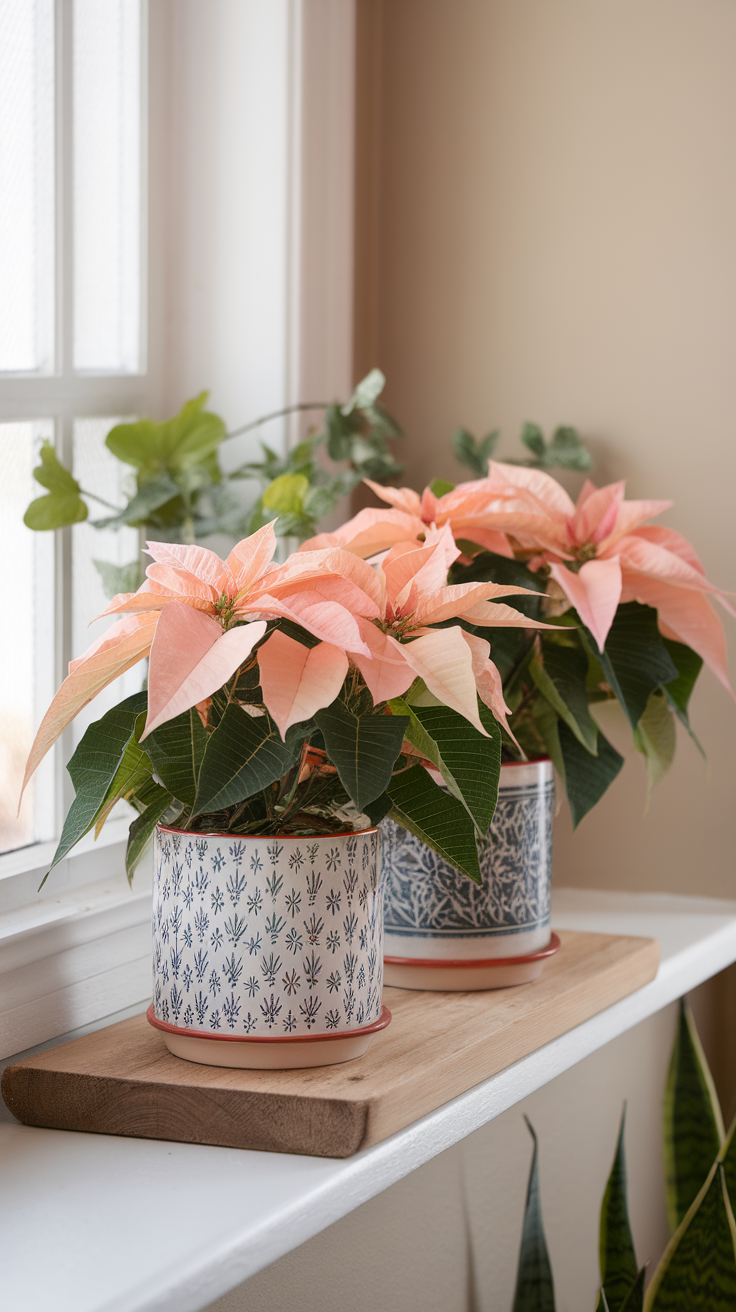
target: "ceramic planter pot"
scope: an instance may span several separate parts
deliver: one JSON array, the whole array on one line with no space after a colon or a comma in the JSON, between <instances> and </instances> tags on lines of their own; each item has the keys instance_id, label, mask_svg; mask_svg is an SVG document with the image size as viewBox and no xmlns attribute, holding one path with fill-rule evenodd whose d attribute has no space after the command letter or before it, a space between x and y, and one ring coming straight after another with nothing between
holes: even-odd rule
<instances>
[{"instance_id":1,"label":"ceramic planter pot","mask_svg":"<svg viewBox=\"0 0 736 1312\"><path fill-rule=\"evenodd\" d=\"M360 1055L391 1016L382 1005L383 923L378 831L305 838L261 838L187 833L159 826L154 841L153 937L153 1002L147 1016L175 1055L204 1064L253 1068L286 1068L334 1064Z\"/></svg>"},{"instance_id":2,"label":"ceramic planter pot","mask_svg":"<svg viewBox=\"0 0 736 1312\"><path fill-rule=\"evenodd\" d=\"M534 762L502 765L497 807L489 835L478 847L483 884L479 886L463 876L403 828L388 820L382 822L386 983L402 987L464 991L509 986L536 978L559 943L550 931L550 897L554 803L554 775L549 759Z\"/></svg>"}]
</instances>

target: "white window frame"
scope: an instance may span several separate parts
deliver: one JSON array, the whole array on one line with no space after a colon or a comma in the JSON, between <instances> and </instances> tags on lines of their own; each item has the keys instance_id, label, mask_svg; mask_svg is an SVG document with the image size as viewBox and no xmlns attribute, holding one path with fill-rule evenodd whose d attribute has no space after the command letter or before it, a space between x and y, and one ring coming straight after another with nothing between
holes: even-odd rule
<instances>
[{"instance_id":1,"label":"white window frame","mask_svg":"<svg viewBox=\"0 0 736 1312\"><path fill-rule=\"evenodd\" d=\"M283 354L281 406L309 397L346 395L352 387L353 192L355 0L219 0L241 23L245 5L257 28L280 20L288 128L283 163L285 178L283 339L273 348ZM206 326L182 314L164 336L165 313L189 269L189 253L172 241L177 205L197 203L170 161L178 60L188 23L200 22L208 7L170 6L150 0L148 22L142 21L142 123L148 118L148 152L157 186L141 188L149 241L144 240L146 373L98 375L74 374L71 356L72 197L70 152L61 147L71 139L71 84L62 72L71 66L71 0L57 0L57 372L52 375L0 375L0 421L54 417L57 451L67 467L71 463L73 419L100 415L173 413L185 398L211 383L215 408L230 379L200 378L186 367L205 346ZM0 1057L7 1056L143 1001L150 992L150 897L144 872L139 871L131 894L123 874L127 821L109 821L96 844L89 834L54 871L42 894L36 892L55 849L55 842L39 843L0 856ZM56 533L56 684L63 678L71 652L71 528ZM67 775L58 765L57 829L73 795ZM256 321L270 287L256 288L250 312ZM236 419L251 419L244 394ZM68 760L69 731L56 753ZM287 429L283 440L297 437Z\"/></svg>"}]
</instances>

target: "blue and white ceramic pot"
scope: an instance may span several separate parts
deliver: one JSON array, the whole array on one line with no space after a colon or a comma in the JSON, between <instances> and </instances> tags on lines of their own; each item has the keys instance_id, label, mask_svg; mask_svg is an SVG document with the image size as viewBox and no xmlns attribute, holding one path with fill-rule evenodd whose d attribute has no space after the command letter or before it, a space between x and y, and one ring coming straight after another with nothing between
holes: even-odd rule
<instances>
[{"instance_id":1,"label":"blue and white ceramic pot","mask_svg":"<svg viewBox=\"0 0 736 1312\"><path fill-rule=\"evenodd\" d=\"M155 833L153 908L153 1002L148 1015L173 1054L208 1065L281 1068L331 1064L358 1056L391 1017L382 1006L383 932L378 830L308 838L264 838L193 834L159 826Z\"/></svg>"},{"instance_id":2,"label":"blue and white ceramic pot","mask_svg":"<svg viewBox=\"0 0 736 1312\"><path fill-rule=\"evenodd\" d=\"M554 779L551 761L545 760L502 766L497 807L488 837L478 844L483 883L479 886L457 871L406 830L388 819L382 822L386 983L404 987L461 990L502 987L535 979L558 942L550 931L550 898L554 804Z\"/></svg>"}]
</instances>

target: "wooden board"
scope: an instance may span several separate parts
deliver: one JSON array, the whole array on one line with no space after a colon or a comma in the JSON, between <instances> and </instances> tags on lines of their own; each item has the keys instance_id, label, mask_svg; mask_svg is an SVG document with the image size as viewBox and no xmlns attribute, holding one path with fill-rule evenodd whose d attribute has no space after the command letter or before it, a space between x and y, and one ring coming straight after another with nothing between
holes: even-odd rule
<instances>
[{"instance_id":1,"label":"wooden board","mask_svg":"<svg viewBox=\"0 0 736 1312\"><path fill-rule=\"evenodd\" d=\"M23 1123L45 1127L343 1158L385 1138L554 1039L655 978L659 960L659 944L653 939L561 931L562 947L535 983L490 992L438 993L385 989L384 1000L394 1014L392 1024L375 1038L367 1054L356 1061L330 1067L279 1072L229 1070L190 1063L170 1055L160 1034L140 1015L5 1068L1 1092L10 1111Z\"/></svg>"}]
</instances>

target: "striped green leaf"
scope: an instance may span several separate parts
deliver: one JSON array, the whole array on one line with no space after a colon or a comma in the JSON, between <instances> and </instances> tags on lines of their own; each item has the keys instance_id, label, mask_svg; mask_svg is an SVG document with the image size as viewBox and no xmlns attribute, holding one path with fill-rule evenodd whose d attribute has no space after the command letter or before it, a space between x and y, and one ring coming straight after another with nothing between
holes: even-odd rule
<instances>
[{"instance_id":1,"label":"striped green leaf","mask_svg":"<svg viewBox=\"0 0 736 1312\"><path fill-rule=\"evenodd\" d=\"M429 846L451 865L478 884L482 883L473 822L462 804L436 784L422 765L418 764L393 776L386 790L392 802L390 817Z\"/></svg>"},{"instance_id":2,"label":"striped green leaf","mask_svg":"<svg viewBox=\"0 0 736 1312\"><path fill-rule=\"evenodd\" d=\"M318 711L313 718L323 736L326 750L343 786L360 813L385 792L402 745L404 734L409 722L406 716L376 714L357 716L338 698L329 706Z\"/></svg>"},{"instance_id":3,"label":"striped green leaf","mask_svg":"<svg viewBox=\"0 0 736 1312\"><path fill-rule=\"evenodd\" d=\"M599 1240L599 1255L602 1284L610 1312L620 1312L639 1274L629 1220L627 1202L627 1178L624 1145L625 1121L625 1106L622 1115L616 1149L601 1208ZM598 1307L602 1310L603 1304L601 1300Z\"/></svg>"},{"instance_id":4,"label":"striped green leaf","mask_svg":"<svg viewBox=\"0 0 736 1312\"><path fill-rule=\"evenodd\" d=\"M644 1300L644 1289L646 1273L646 1265L640 1269L635 1280L627 1294L621 1307L619 1312L643 1312Z\"/></svg>"},{"instance_id":5,"label":"striped green leaf","mask_svg":"<svg viewBox=\"0 0 736 1312\"><path fill-rule=\"evenodd\" d=\"M501 763L501 731L491 713L479 702L479 712L489 737L482 735L460 714L445 706L411 706L400 698L390 701L392 712L408 718L404 737L439 770L450 793L459 800L469 813L481 838L489 832L497 800Z\"/></svg>"},{"instance_id":6,"label":"striped green leaf","mask_svg":"<svg viewBox=\"0 0 736 1312\"><path fill-rule=\"evenodd\" d=\"M723 1165L717 1160L713 1163L706 1180L671 1240L654 1274L644 1301L645 1312L732 1312L736 1304L736 1227L728 1196Z\"/></svg>"},{"instance_id":7,"label":"striped green leaf","mask_svg":"<svg viewBox=\"0 0 736 1312\"><path fill-rule=\"evenodd\" d=\"M534 1147L529 1179L515 1292L512 1312L555 1312L555 1303L553 1277L543 1229L538 1173L538 1151L536 1134L529 1120L525 1118L534 1142Z\"/></svg>"},{"instance_id":8,"label":"striped green leaf","mask_svg":"<svg viewBox=\"0 0 736 1312\"><path fill-rule=\"evenodd\" d=\"M689 1007L683 998L681 1002L678 1028L666 1086L664 1106L664 1144L667 1210L671 1231L677 1229L701 1188L725 1138L720 1107L714 1085Z\"/></svg>"}]
</instances>

